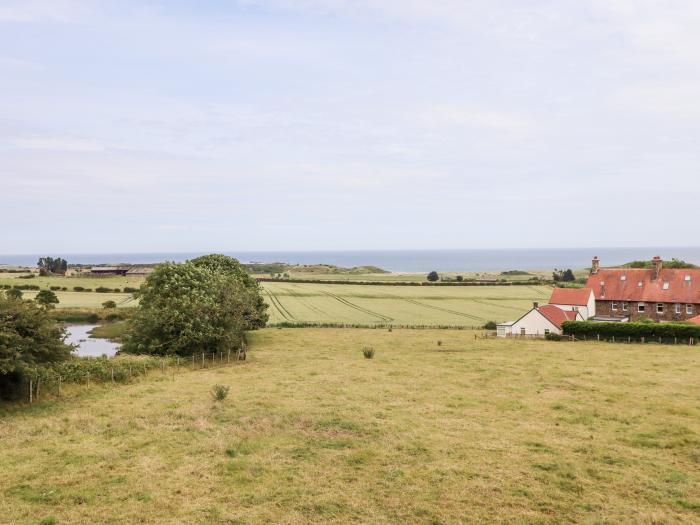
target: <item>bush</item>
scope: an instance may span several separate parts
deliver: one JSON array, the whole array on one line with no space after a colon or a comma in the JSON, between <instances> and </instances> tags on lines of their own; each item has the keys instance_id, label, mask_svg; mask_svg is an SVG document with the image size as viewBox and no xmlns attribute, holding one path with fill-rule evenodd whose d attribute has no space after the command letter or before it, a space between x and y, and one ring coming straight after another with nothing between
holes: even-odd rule
<instances>
[{"instance_id":1,"label":"bush","mask_svg":"<svg viewBox=\"0 0 700 525\"><path fill-rule=\"evenodd\" d=\"M440 340L437 341L437 346L440 347L442 346L442 341Z\"/></svg>"},{"instance_id":2,"label":"bush","mask_svg":"<svg viewBox=\"0 0 700 525\"><path fill-rule=\"evenodd\" d=\"M23 293L21 290L17 289L10 289L5 291L5 296L9 299L21 300Z\"/></svg>"},{"instance_id":3,"label":"bush","mask_svg":"<svg viewBox=\"0 0 700 525\"><path fill-rule=\"evenodd\" d=\"M112 292L112 289L107 287L103 287L101 286L99 287L98 287L94 290L98 293L108 293Z\"/></svg>"},{"instance_id":4,"label":"bush","mask_svg":"<svg viewBox=\"0 0 700 525\"><path fill-rule=\"evenodd\" d=\"M40 287L37 285L30 285L26 284L28 285L13 285L13 287L12 288L20 290L40 290Z\"/></svg>"},{"instance_id":5,"label":"bush","mask_svg":"<svg viewBox=\"0 0 700 525\"><path fill-rule=\"evenodd\" d=\"M676 323L618 322L565 321L562 325L564 335L573 335L580 338L588 338L595 339L600 335L601 339L609 340L614 337L620 340L630 338L636 340L643 338L651 340L661 340L666 342L675 341L676 339L685 340L692 338L700 341L700 325Z\"/></svg>"},{"instance_id":6,"label":"bush","mask_svg":"<svg viewBox=\"0 0 700 525\"><path fill-rule=\"evenodd\" d=\"M134 293L138 291L138 288L130 287L124 287L123 290L126 293Z\"/></svg>"},{"instance_id":7,"label":"bush","mask_svg":"<svg viewBox=\"0 0 700 525\"><path fill-rule=\"evenodd\" d=\"M483 328L487 330L496 330L497 328L497 323L494 321L489 321L484 324Z\"/></svg>"},{"instance_id":8,"label":"bush","mask_svg":"<svg viewBox=\"0 0 700 525\"><path fill-rule=\"evenodd\" d=\"M34 274L30 274L28 275L23 275L17 277L20 279L34 279L36 276Z\"/></svg>"},{"instance_id":9,"label":"bush","mask_svg":"<svg viewBox=\"0 0 700 525\"><path fill-rule=\"evenodd\" d=\"M225 400L228 395L229 390L229 386L219 385L217 384L212 387L211 394L215 401L221 401Z\"/></svg>"},{"instance_id":10,"label":"bush","mask_svg":"<svg viewBox=\"0 0 700 525\"><path fill-rule=\"evenodd\" d=\"M545 335L545 339L551 341L559 341L562 339L561 335L554 333L549 333Z\"/></svg>"},{"instance_id":11,"label":"bush","mask_svg":"<svg viewBox=\"0 0 700 525\"><path fill-rule=\"evenodd\" d=\"M72 291L79 292L85 291L85 288L81 286L74 286Z\"/></svg>"},{"instance_id":12,"label":"bush","mask_svg":"<svg viewBox=\"0 0 700 525\"><path fill-rule=\"evenodd\" d=\"M47 290L41 290L35 297L35 302L47 308L59 303L59 301L56 295L53 291Z\"/></svg>"},{"instance_id":13,"label":"bush","mask_svg":"<svg viewBox=\"0 0 700 525\"><path fill-rule=\"evenodd\" d=\"M114 290L113 288L113 292L117 293L121 293L121 290L119 288L115 288Z\"/></svg>"},{"instance_id":14,"label":"bush","mask_svg":"<svg viewBox=\"0 0 700 525\"><path fill-rule=\"evenodd\" d=\"M50 286L50 290L53 291L57 291L61 290L61 287L59 286Z\"/></svg>"},{"instance_id":15,"label":"bush","mask_svg":"<svg viewBox=\"0 0 700 525\"><path fill-rule=\"evenodd\" d=\"M430 282L436 282L439 280L439 276L437 272L435 271L431 271L427 276L427 280Z\"/></svg>"},{"instance_id":16,"label":"bush","mask_svg":"<svg viewBox=\"0 0 700 525\"><path fill-rule=\"evenodd\" d=\"M374 357L375 351L373 347L369 346L362 347L362 351L364 358L368 359L372 359Z\"/></svg>"},{"instance_id":17,"label":"bush","mask_svg":"<svg viewBox=\"0 0 700 525\"><path fill-rule=\"evenodd\" d=\"M117 307L116 302L112 300L109 300L102 303L102 307L106 309L110 309L115 308Z\"/></svg>"}]
</instances>

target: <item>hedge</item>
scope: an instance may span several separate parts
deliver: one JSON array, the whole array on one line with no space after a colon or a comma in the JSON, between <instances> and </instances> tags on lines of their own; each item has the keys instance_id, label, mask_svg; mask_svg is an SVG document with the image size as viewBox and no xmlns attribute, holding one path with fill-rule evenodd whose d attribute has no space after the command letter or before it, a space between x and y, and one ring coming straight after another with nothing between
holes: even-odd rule
<instances>
[{"instance_id":1,"label":"hedge","mask_svg":"<svg viewBox=\"0 0 700 525\"><path fill-rule=\"evenodd\" d=\"M696 341L700 340L700 325L677 323L645 323L623 322L566 321L562 323L563 334L572 335L579 338L593 338L610 339L614 337L621 340L629 338L639 340L643 339L670 341L678 339L685 340L692 338Z\"/></svg>"}]
</instances>

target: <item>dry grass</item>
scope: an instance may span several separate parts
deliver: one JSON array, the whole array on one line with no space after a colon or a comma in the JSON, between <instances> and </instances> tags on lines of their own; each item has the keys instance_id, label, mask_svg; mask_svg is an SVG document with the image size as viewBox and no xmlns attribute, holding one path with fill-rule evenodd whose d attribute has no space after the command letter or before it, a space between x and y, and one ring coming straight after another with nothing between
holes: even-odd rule
<instances>
[{"instance_id":1,"label":"dry grass","mask_svg":"<svg viewBox=\"0 0 700 525\"><path fill-rule=\"evenodd\" d=\"M0 473L0 522L29 524L51 516L59 523L448 523L473 522L550 523L641 523L696 522L700 521L700 411L696 378L700 377L700 355L696 348L531 341L477 340L468 331L266 330L253 334L248 362L233 367L183 374L175 378L95 391L89 396L4 415L0 423ZM223 403L214 403L209 392L215 383L232 387ZM369 344L377 350L374 360L364 359L360 349Z\"/></svg>"}]
</instances>

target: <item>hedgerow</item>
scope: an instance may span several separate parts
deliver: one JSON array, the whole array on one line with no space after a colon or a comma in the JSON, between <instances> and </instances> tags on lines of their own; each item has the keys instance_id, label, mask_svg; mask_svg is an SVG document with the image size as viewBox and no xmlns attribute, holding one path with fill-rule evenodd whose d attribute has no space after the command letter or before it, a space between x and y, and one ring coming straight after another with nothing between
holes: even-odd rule
<instances>
[{"instance_id":1,"label":"hedgerow","mask_svg":"<svg viewBox=\"0 0 700 525\"><path fill-rule=\"evenodd\" d=\"M564 335L572 335L579 338L600 338L606 340L614 338L621 340L628 338L638 340L660 340L666 342L678 340L700 339L700 326L692 324L674 323L602 322L580 321L565 321L562 325Z\"/></svg>"}]
</instances>

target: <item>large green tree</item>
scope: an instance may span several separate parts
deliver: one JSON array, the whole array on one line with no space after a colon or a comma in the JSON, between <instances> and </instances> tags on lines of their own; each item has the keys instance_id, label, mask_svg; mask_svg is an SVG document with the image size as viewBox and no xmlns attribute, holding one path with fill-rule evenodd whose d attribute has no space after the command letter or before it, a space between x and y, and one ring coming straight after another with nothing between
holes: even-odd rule
<instances>
[{"instance_id":1,"label":"large green tree","mask_svg":"<svg viewBox=\"0 0 700 525\"><path fill-rule=\"evenodd\" d=\"M203 259L182 264L166 263L159 265L155 271L149 275L139 291L139 308L123 341L122 349L127 352L138 353L186 355L224 351L238 348L242 343L245 330L257 327L265 322L257 316L257 305L261 299L258 286L251 286L242 276L237 274L234 265L228 266L220 259Z\"/></svg>"},{"instance_id":2,"label":"large green tree","mask_svg":"<svg viewBox=\"0 0 700 525\"><path fill-rule=\"evenodd\" d=\"M194 266L208 269L220 275L228 275L247 289L252 295L253 300L250 304L250 309L245 312L244 316L247 322L246 329L255 329L264 327L269 317L266 311L268 307L263 298L258 281L251 277L237 259L220 254L211 254L194 259L190 261Z\"/></svg>"},{"instance_id":3,"label":"large green tree","mask_svg":"<svg viewBox=\"0 0 700 525\"><path fill-rule=\"evenodd\" d=\"M38 260L37 265L39 268L41 274L45 275L53 273L60 274L65 274L67 269L67 261L61 258L43 257Z\"/></svg>"},{"instance_id":4,"label":"large green tree","mask_svg":"<svg viewBox=\"0 0 700 525\"><path fill-rule=\"evenodd\" d=\"M0 294L0 398L12 398L17 396L24 377L33 370L40 366L70 358L72 347L63 343L64 335L63 328L54 320L46 310L37 306L34 302L11 298Z\"/></svg>"}]
</instances>

